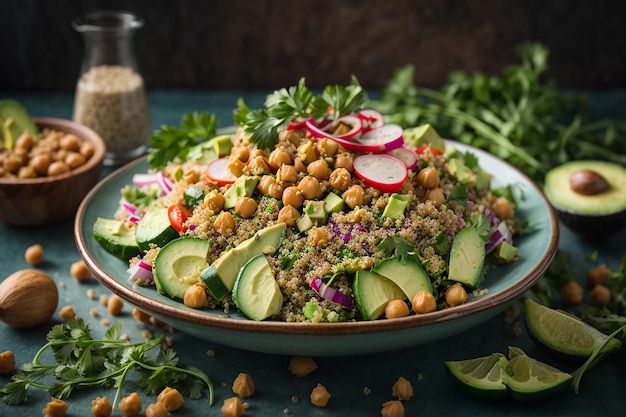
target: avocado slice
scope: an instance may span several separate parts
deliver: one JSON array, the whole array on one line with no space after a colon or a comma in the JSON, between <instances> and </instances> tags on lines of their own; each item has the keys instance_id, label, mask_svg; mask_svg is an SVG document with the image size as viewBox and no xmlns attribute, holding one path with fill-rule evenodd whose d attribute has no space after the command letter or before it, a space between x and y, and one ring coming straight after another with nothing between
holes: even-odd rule
<instances>
[{"instance_id":1,"label":"avocado slice","mask_svg":"<svg viewBox=\"0 0 626 417\"><path fill-rule=\"evenodd\" d=\"M251 197L255 190L257 185L260 181L260 177L243 175L238 178L224 194L224 209L234 208L239 198L244 196Z\"/></svg>"},{"instance_id":2,"label":"avocado slice","mask_svg":"<svg viewBox=\"0 0 626 417\"><path fill-rule=\"evenodd\" d=\"M414 261L409 259L404 262L394 256L380 261L374 266L373 271L395 283L403 292L408 299L412 300L416 293L424 290L433 293L433 288L430 279L422 267L417 260Z\"/></svg>"},{"instance_id":3,"label":"avocado slice","mask_svg":"<svg viewBox=\"0 0 626 417\"><path fill-rule=\"evenodd\" d=\"M477 287L482 276L482 271L486 253L485 248L485 244L475 227L466 227L457 233L453 241L450 253L449 270L448 279L458 282L468 287L473 289Z\"/></svg>"},{"instance_id":4,"label":"avocado slice","mask_svg":"<svg viewBox=\"0 0 626 417\"><path fill-rule=\"evenodd\" d=\"M404 139L407 144L417 147L424 145L428 145L445 152L445 143L441 137L431 125L427 123L413 128L405 129L404 132Z\"/></svg>"},{"instance_id":5,"label":"avocado slice","mask_svg":"<svg viewBox=\"0 0 626 417\"><path fill-rule=\"evenodd\" d=\"M25 107L18 101L10 99L0 100L0 137L2 140L2 146L8 149L12 149L16 141L24 132L28 132L33 136L38 136L39 131Z\"/></svg>"},{"instance_id":6,"label":"avocado slice","mask_svg":"<svg viewBox=\"0 0 626 417\"><path fill-rule=\"evenodd\" d=\"M272 272L269 262L264 254L258 254L247 262L241 269L234 284L233 293L233 301L237 307L244 315L253 320L260 321L275 315L279 313L282 307L283 301L283 296L280 288Z\"/></svg>"},{"instance_id":7,"label":"avocado slice","mask_svg":"<svg viewBox=\"0 0 626 417\"><path fill-rule=\"evenodd\" d=\"M358 270L353 281L353 291L357 308L364 320L375 320L383 315L386 306L390 301L397 300L402 300L406 297L403 291L392 281L375 272L367 270Z\"/></svg>"},{"instance_id":8,"label":"avocado slice","mask_svg":"<svg viewBox=\"0 0 626 417\"><path fill-rule=\"evenodd\" d=\"M407 209L411 202L411 198L410 195L393 193L390 197L388 202L382 214L383 217L388 217L394 219L398 219L405 214L406 209Z\"/></svg>"},{"instance_id":9,"label":"avocado slice","mask_svg":"<svg viewBox=\"0 0 626 417\"><path fill-rule=\"evenodd\" d=\"M199 274L207 265L206 256L208 252L210 245L209 241L200 238L188 236L183 236L171 241L161 248L155 258L153 270L155 284L159 293L167 295L171 298L182 300L188 287L200 281Z\"/></svg>"}]
</instances>

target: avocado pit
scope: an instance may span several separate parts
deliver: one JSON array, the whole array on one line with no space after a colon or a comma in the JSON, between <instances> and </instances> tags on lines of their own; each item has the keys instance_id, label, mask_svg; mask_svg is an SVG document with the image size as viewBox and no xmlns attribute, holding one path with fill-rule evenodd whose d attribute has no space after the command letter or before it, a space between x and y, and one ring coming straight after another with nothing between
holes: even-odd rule
<instances>
[{"instance_id":1,"label":"avocado pit","mask_svg":"<svg viewBox=\"0 0 626 417\"><path fill-rule=\"evenodd\" d=\"M606 178L594 170L588 169L581 169L575 171L571 174L569 179L570 187L575 193L586 195L596 195L607 191L610 189L610 185Z\"/></svg>"}]
</instances>

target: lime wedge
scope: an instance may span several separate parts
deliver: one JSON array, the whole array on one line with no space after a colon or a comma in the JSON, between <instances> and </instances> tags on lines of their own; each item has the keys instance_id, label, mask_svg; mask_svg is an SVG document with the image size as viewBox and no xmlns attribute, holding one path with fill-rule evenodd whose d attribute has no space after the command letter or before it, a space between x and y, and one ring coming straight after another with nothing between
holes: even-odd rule
<instances>
[{"instance_id":1,"label":"lime wedge","mask_svg":"<svg viewBox=\"0 0 626 417\"><path fill-rule=\"evenodd\" d=\"M549 308L529 299L525 299L525 318L528 331L532 339L549 353L559 358L574 362L580 362L586 360L598 346L605 342L608 336L574 316L562 311ZM602 351L611 351L621 347L621 341L612 337Z\"/></svg>"},{"instance_id":2,"label":"lime wedge","mask_svg":"<svg viewBox=\"0 0 626 417\"><path fill-rule=\"evenodd\" d=\"M527 402L541 400L552 396L566 388L571 380L572 376L537 360L529 357L520 348L509 347L509 359L506 371L503 375L503 379L504 383L508 388L511 395L515 400Z\"/></svg>"},{"instance_id":3,"label":"lime wedge","mask_svg":"<svg viewBox=\"0 0 626 417\"><path fill-rule=\"evenodd\" d=\"M445 366L449 373L467 390L471 393L483 398L496 399L501 399L506 397L507 393L507 389L503 382L504 366L506 366L506 359L502 353L494 353L488 356L477 358L458 361L445 361Z\"/></svg>"}]
</instances>

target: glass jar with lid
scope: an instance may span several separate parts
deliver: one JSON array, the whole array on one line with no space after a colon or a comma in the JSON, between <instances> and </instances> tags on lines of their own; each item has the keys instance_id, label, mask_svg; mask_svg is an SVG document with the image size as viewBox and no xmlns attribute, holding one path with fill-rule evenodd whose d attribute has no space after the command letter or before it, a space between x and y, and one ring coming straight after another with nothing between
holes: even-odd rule
<instances>
[{"instance_id":1,"label":"glass jar with lid","mask_svg":"<svg viewBox=\"0 0 626 417\"><path fill-rule=\"evenodd\" d=\"M150 120L149 107L143 78L138 69L133 42L134 33L143 26L143 21L130 12L105 10L88 13L76 19L72 24L75 30L83 35L85 48L75 95L73 116L74 120L91 128L102 136L107 147L104 165L116 165L126 162L143 154L148 148L150 132Z\"/></svg>"}]
</instances>

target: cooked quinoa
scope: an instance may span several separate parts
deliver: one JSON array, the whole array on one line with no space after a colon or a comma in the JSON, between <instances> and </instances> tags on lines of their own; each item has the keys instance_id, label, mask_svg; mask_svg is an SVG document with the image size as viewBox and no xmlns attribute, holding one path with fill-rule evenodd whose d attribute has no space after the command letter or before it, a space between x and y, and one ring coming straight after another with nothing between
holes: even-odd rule
<instances>
[{"instance_id":1,"label":"cooked quinoa","mask_svg":"<svg viewBox=\"0 0 626 417\"><path fill-rule=\"evenodd\" d=\"M469 198L462 205L450 197L458 180L451 173L445 155L436 154L427 149L418 155L416 172L411 171L399 194L410 195L410 204L404 215L394 219L382 215L391 195L367 186L352 173L352 159L355 155L334 144L313 138L304 130L283 131L276 149L263 151L256 148L240 130L232 136L233 146L230 156L230 170L241 170L240 175L254 175L262 178L252 197L256 203L256 209L251 217L245 218L230 208L235 227L224 230L216 227L216 219L223 210L210 201L209 197L224 193L232 185L218 186L207 180L205 165L194 162L170 165L163 171L173 181L173 191L161 198L166 205L184 202L184 192L190 185L202 189L205 197L193 210L185 225L185 234L210 240L211 248L206 261L211 264L225 251L253 236L257 231L285 220L289 226L284 241L275 253L267 257L284 298L283 306L278 316L272 319L293 322L326 322L358 320L358 312L321 298L309 285L314 278L330 279L330 286L352 296L352 280L355 270L372 268L376 262L388 256L378 246L388 236L399 236L412 244L433 284L439 308L446 308L442 297L447 283L447 254L436 249L438 245L451 245L454 236L467 225L468 219L475 213L494 212L495 196L487 189L480 190L469 182ZM343 210L329 215L327 222L316 224L303 233L293 224L294 219L286 220L278 215L285 206L283 194L288 187L297 187L305 181L311 181L314 177L319 189L311 200L322 200L330 191L342 197L346 203ZM443 202L429 199L429 190L419 184L418 171L431 166L437 170L440 188L445 198ZM228 296L221 300L210 300L206 308L228 308L232 301ZM329 169L321 174L308 169L314 161L323 161ZM159 248L154 247L142 258L150 264ZM294 213L300 215L308 200L302 197ZM506 222L512 233L520 232L512 218ZM360 192L354 201L347 193L354 186ZM306 306L315 306L305 315ZM117 218L125 216L120 210ZM343 182L336 179L343 174Z\"/></svg>"}]
</instances>

